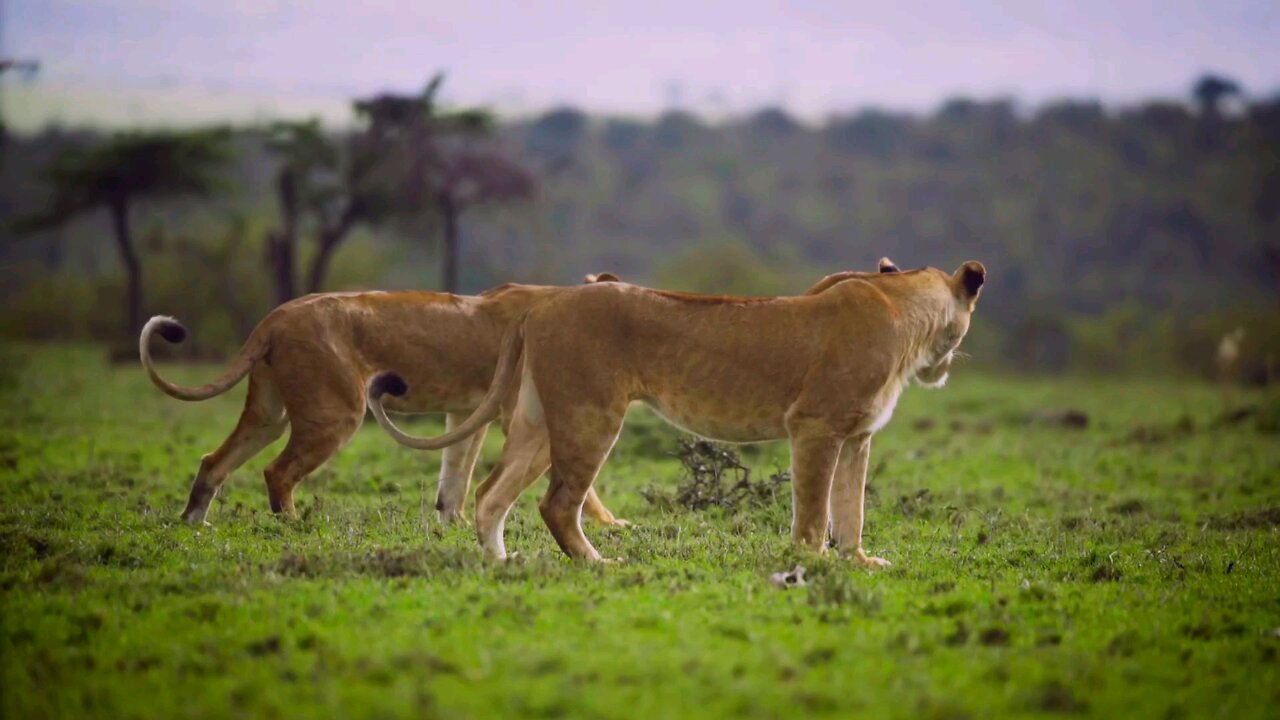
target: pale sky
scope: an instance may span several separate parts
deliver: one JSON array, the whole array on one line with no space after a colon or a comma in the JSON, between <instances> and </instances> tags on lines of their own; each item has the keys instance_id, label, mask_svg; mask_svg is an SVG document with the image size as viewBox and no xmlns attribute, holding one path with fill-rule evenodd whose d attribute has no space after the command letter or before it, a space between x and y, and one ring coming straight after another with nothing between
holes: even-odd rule
<instances>
[{"instance_id":1,"label":"pale sky","mask_svg":"<svg viewBox=\"0 0 1280 720\"><path fill-rule=\"evenodd\" d=\"M347 116L348 99L382 90L416 90L436 69L448 72L447 98L458 103L484 103L508 114L525 115L562 103L610 114L652 115L674 105L715 117L776 104L812 121L867 106L929 111L950 95L1011 96L1028 107L1062 96L1097 98L1117 105L1151 97L1184 97L1193 78L1208 69L1233 77L1258 96L1275 94L1280 81L1280 2L1083 0L1074 3L973 1L867 2L713 2L652 0L579 2L394 2L390 0L206 0L198 2L151 0L3 0L2 53L43 63L35 78L6 77L3 112L16 127L40 126L53 117L65 124L125 124L255 118L317 112L338 122Z\"/></svg>"}]
</instances>

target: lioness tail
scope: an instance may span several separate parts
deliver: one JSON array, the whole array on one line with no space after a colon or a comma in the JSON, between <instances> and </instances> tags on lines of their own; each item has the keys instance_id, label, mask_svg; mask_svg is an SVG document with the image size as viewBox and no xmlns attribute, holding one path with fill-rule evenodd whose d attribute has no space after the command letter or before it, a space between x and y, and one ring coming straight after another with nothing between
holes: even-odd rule
<instances>
[{"instance_id":1,"label":"lioness tail","mask_svg":"<svg viewBox=\"0 0 1280 720\"><path fill-rule=\"evenodd\" d=\"M185 401L202 401L223 393L239 382L265 353L266 347L256 333L251 336L227 370L215 380L207 384L194 388L179 386L161 377L155 367L149 351L150 340L153 334L158 333L168 342L176 344L186 339L187 331L176 319L165 316L154 316L145 324L140 336L139 346L141 361L152 382L167 395Z\"/></svg>"},{"instance_id":2,"label":"lioness tail","mask_svg":"<svg viewBox=\"0 0 1280 720\"><path fill-rule=\"evenodd\" d=\"M367 394L369 408L380 426L400 444L417 449L434 450L445 448L473 435L476 431L499 415L503 398L515 376L515 370L523 351L523 319L508 330L501 349L495 374L490 386L480 404L466 420L450 431L436 437L419 437L408 435L396 426L387 415L382 403L382 395L389 394L398 397L408 392L408 386L402 377L393 372L383 372L373 378L369 384Z\"/></svg>"}]
</instances>

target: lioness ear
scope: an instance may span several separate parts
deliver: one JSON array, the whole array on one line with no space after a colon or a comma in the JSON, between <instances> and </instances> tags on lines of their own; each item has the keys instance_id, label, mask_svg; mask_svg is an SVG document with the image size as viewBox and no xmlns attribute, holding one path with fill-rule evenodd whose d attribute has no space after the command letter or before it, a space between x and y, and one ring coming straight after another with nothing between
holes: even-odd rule
<instances>
[{"instance_id":1,"label":"lioness ear","mask_svg":"<svg viewBox=\"0 0 1280 720\"><path fill-rule=\"evenodd\" d=\"M898 267L887 257L882 257L879 261L878 268L880 273L895 273L900 271Z\"/></svg>"},{"instance_id":2,"label":"lioness ear","mask_svg":"<svg viewBox=\"0 0 1280 720\"><path fill-rule=\"evenodd\" d=\"M952 282L957 294L962 298L975 299L985 282L986 274L985 267L978 261L967 261L958 268L953 275Z\"/></svg>"},{"instance_id":3,"label":"lioness ear","mask_svg":"<svg viewBox=\"0 0 1280 720\"><path fill-rule=\"evenodd\" d=\"M610 272L604 272L596 274L587 274L583 279L584 284L591 284L601 282L621 282L620 278L615 274Z\"/></svg>"}]
</instances>

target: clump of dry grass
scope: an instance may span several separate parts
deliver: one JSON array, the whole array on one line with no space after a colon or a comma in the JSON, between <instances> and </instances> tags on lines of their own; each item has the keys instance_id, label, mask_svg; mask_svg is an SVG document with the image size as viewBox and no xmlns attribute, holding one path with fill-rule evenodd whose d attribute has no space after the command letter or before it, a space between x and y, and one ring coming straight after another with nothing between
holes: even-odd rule
<instances>
[{"instance_id":1,"label":"clump of dry grass","mask_svg":"<svg viewBox=\"0 0 1280 720\"><path fill-rule=\"evenodd\" d=\"M788 471L775 472L764 478L753 479L751 469L744 464L738 454L727 446L700 439L683 439L675 455L682 466L682 475L674 495L654 487L648 488L641 493L654 506L677 506L696 511L717 508L732 510L769 506L778 501L783 486L791 481Z\"/></svg>"}]
</instances>

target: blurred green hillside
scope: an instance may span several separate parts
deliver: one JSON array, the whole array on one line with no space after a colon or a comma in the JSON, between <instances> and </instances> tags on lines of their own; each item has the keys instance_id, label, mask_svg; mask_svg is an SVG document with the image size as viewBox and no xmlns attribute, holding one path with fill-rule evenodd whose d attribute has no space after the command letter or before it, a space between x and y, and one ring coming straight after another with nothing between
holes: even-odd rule
<instances>
[{"instance_id":1,"label":"blurred green hillside","mask_svg":"<svg viewBox=\"0 0 1280 720\"><path fill-rule=\"evenodd\" d=\"M810 127L774 108L714 125L680 111L649 122L592 116L568 107L498 126L496 145L535 176L535 198L466 215L461 226L461 287L470 292L505 281L570 283L588 272L611 270L630 280L692 290L749 294L799 292L826 272L871 267L884 254L906 267L929 265L950 269L966 259L980 259L991 276L968 347L976 362L1034 371L1162 371L1212 373L1218 339L1234 326L1246 327L1242 374L1261 381L1280 361L1280 101L1201 96L1188 103L1163 100L1121 109L1070 100L1024 112L1011 102L949 101L929 115L902 115L869 109ZM279 160L266 150L264 132L245 128L235 132L236 161L218 198L147 205L134 219L148 271L146 311L182 316L210 349L234 345L273 302L263 262L266 234L280 222L273 181ZM112 338L118 327L119 273L104 214L86 216L60 229L22 237L0 228L0 290L7 336ZM426 214L421 221L360 227L334 257L329 287L437 287L440 227ZM36 136L7 138L0 161L0 216L18 217L42 208L49 196L41 171L64 145L101 141L95 134L51 129Z\"/></svg>"}]
</instances>

